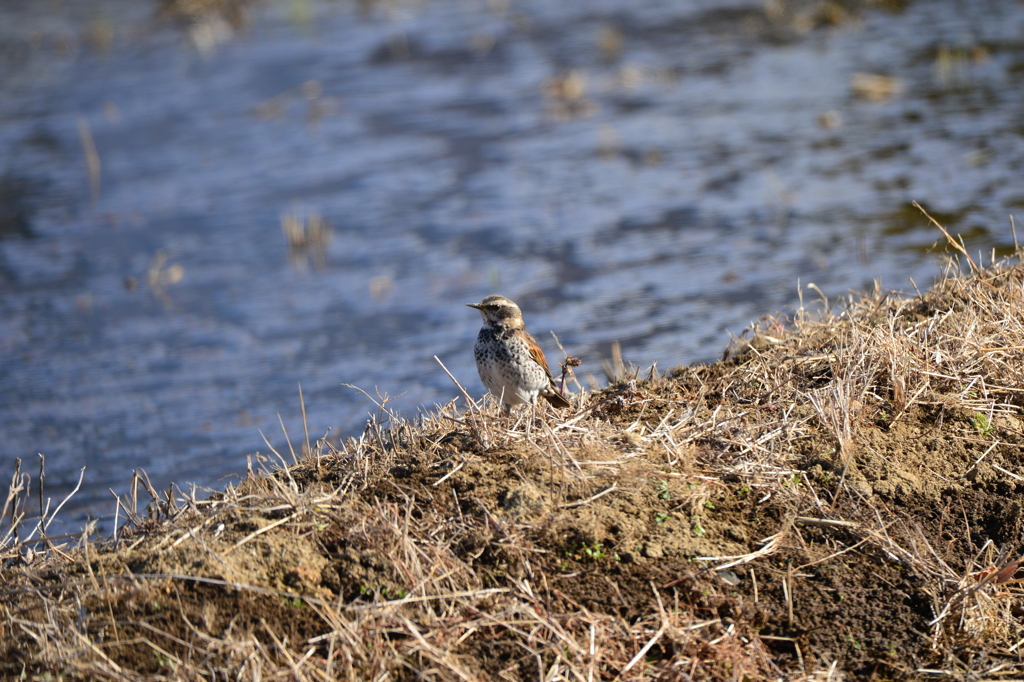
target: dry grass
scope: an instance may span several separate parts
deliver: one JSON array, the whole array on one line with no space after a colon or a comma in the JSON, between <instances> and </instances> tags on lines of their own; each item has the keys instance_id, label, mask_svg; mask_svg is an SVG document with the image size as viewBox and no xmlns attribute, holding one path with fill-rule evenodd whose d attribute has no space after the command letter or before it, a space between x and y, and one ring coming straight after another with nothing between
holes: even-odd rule
<instances>
[{"instance_id":1,"label":"dry grass","mask_svg":"<svg viewBox=\"0 0 1024 682\"><path fill-rule=\"evenodd\" d=\"M789 318L765 317L715 365L680 368L667 377L613 367L621 382L601 391L577 393L573 411L503 414L492 402L446 405L414 422L396 419L383 397L361 437L273 450L242 483L204 500L174 490L159 494L137 472L133 494L121 499L114 538L46 538L48 507L32 521L28 476L16 471L3 511L0 670L4 676L137 679L479 680L838 679L843 676L998 678L1021 675L1021 594L1016 578L1024 513L1018 500L1024 479L1024 378L1020 360L1024 346L1023 267L1002 263L964 275L952 265L931 291L906 299L877 290L813 315L801 307Z\"/></svg>"}]
</instances>

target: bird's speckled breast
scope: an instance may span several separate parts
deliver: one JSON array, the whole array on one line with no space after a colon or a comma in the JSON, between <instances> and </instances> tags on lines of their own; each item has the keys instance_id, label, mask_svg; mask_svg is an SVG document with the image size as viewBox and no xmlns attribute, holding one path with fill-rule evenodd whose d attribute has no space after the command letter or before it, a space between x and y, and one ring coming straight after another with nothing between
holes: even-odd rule
<instances>
[{"instance_id":1,"label":"bird's speckled breast","mask_svg":"<svg viewBox=\"0 0 1024 682\"><path fill-rule=\"evenodd\" d=\"M527 342L513 330L495 331L488 327L483 327L479 333L474 350L480 377L486 388L493 394L509 405L534 402L539 392L549 384L550 380L545 371L531 356Z\"/></svg>"}]
</instances>

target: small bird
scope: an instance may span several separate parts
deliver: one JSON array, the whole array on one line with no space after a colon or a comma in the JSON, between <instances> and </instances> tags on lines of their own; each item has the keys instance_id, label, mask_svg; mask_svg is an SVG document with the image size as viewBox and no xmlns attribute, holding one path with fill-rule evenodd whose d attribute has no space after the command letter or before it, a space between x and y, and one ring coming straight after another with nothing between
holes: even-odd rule
<instances>
[{"instance_id":1,"label":"small bird","mask_svg":"<svg viewBox=\"0 0 1024 682\"><path fill-rule=\"evenodd\" d=\"M544 354L534 338L526 332L520 308L514 302L500 295L492 295L485 298L479 303L467 305L480 311L484 324L478 335L474 350L479 375L486 388L503 402L506 412L514 405L526 403L534 405L539 395L558 408L570 407L570 403L558 392Z\"/></svg>"}]
</instances>

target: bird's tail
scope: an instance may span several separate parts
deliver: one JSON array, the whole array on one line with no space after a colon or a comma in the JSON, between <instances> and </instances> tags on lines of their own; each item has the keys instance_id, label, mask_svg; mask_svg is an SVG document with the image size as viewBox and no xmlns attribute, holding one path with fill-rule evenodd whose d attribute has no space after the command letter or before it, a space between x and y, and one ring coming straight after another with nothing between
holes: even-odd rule
<instances>
[{"instance_id":1,"label":"bird's tail","mask_svg":"<svg viewBox=\"0 0 1024 682\"><path fill-rule=\"evenodd\" d=\"M572 407L571 406L570 402L558 392L557 388L553 386L540 394L556 408L561 409Z\"/></svg>"}]
</instances>

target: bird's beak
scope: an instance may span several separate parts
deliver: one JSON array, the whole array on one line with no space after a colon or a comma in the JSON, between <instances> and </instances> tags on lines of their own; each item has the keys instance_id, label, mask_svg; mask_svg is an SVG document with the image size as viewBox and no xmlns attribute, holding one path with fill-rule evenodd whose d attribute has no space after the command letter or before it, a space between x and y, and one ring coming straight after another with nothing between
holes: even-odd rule
<instances>
[{"instance_id":1,"label":"bird's beak","mask_svg":"<svg viewBox=\"0 0 1024 682\"><path fill-rule=\"evenodd\" d=\"M476 304L472 303L470 304L465 304L469 307L480 310L483 307L479 304Z\"/></svg>"}]
</instances>

